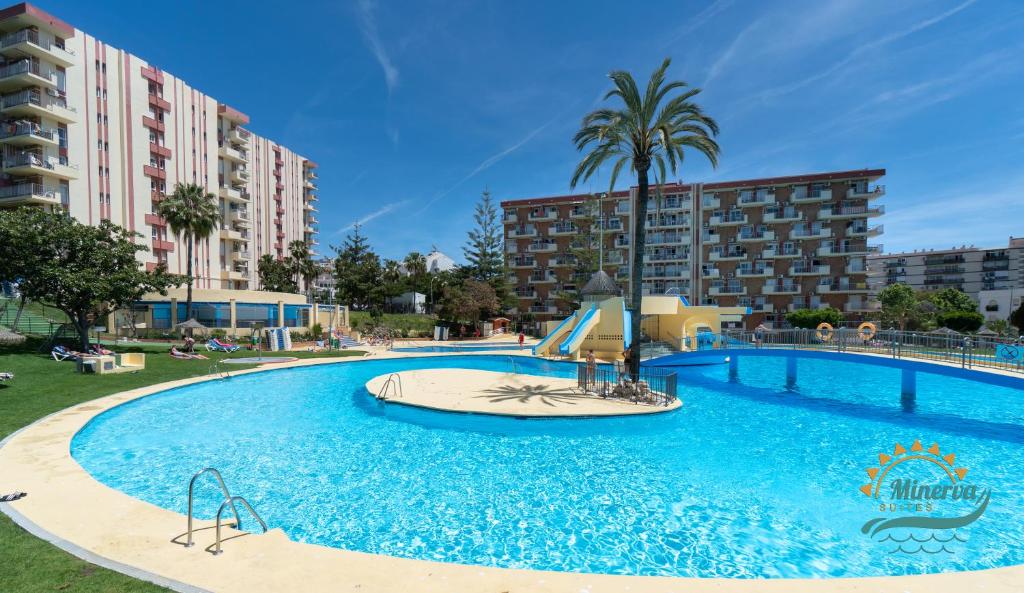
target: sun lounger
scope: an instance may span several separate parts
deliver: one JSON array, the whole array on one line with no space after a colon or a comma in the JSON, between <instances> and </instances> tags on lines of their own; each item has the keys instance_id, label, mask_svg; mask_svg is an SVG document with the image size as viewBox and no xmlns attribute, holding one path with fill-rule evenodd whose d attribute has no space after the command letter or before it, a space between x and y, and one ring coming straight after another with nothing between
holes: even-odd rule
<instances>
[{"instance_id":1,"label":"sun lounger","mask_svg":"<svg viewBox=\"0 0 1024 593\"><path fill-rule=\"evenodd\" d=\"M3 381L10 380L14 378L14 374L10 372L0 372L0 381Z\"/></svg>"},{"instance_id":2,"label":"sun lounger","mask_svg":"<svg viewBox=\"0 0 1024 593\"><path fill-rule=\"evenodd\" d=\"M51 352L52 357L58 362L67 360L76 361L80 360L80 354L69 350L62 346L54 346Z\"/></svg>"},{"instance_id":3,"label":"sun lounger","mask_svg":"<svg viewBox=\"0 0 1024 593\"><path fill-rule=\"evenodd\" d=\"M228 352L234 352L240 349L238 345L222 342L216 338L211 338L206 344L207 351Z\"/></svg>"}]
</instances>

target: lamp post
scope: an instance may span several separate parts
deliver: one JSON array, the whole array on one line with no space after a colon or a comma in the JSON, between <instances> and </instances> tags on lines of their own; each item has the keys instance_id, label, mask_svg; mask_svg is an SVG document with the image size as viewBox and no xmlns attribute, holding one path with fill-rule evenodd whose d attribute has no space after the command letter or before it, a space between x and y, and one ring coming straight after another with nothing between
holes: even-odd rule
<instances>
[{"instance_id":1,"label":"lamp post","mask_svg":"<svg viewBox=\"0 0 1024 593\"><path fill-rule=\"evenodd\" d=\"M429 285L430 289L430 296L431 314L434 314L436 311L436 307L434 297L433 287L434 281L438 279L438 276L434 275L431 278ZM441 280L441 285L445 285L445 280Z\"/></svg>"}]
</instances>

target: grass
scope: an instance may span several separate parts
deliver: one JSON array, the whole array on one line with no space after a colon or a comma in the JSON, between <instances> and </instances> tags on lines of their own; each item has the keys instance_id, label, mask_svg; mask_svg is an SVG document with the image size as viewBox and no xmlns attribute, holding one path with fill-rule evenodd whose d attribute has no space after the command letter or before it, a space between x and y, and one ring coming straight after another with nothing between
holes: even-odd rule
<instances>
[{"instance_id":1,"label":"grass","mask_svg":"<svg viewBox=\"0 0 1024 593\"><path fill-rule=\"evenodd\" d=\"M15 372L15 379L0 388L0 439L44 416L76 404L121 391L158 383L208 374L212 362L231 357L248 356L245 350L234 354L208 353L210 360L175 360L167 354L168 346L118 346L111 349L123 352L147 352L146 369L140 372L110 375L78 375L72 362L58 363L50 357L36 352L40 342L31 340L18 347L0 349L0 371ZM26 532L5 515L0 514L0 540L3 544L3 559L0 563L0 590L24 593L63 591L90 593L111 592L147 593L167 590L147 582L137 580L83 561ZM339 357L361 355L359 351L344 350L331 353L289 352L289 356L304 358L335 356ZM18 485L5 483L0 475L0 489L5 493L16 490ZM251 368L255 365L235 365L232 369Z\"/></svg>"},{"instance_id":2,"label":"grass","mask_svg":"<svg viewBox=\"0 0 1024 593\"><path fill-rule=\"evenodd\" d=\"M381 323L388 327L405 332L414 331L424 336L432 335L436 319L433 315L419 314L402 314L384 313ZM353 329L361 329L371 321L369 312L361 311L350 311L350 323Z\"/></svg>"}]
</instances>

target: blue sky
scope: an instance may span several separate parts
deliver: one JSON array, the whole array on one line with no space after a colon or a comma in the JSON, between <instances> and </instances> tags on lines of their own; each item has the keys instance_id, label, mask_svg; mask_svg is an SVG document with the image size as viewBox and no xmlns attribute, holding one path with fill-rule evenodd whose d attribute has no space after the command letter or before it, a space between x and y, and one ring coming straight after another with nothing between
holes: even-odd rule
<instances>
[{"instance_id":1,"label":"blue sky","mask_svg":"<svg viewBox=\"0 0 1024 593\"><path fill-rule=\"evenodd\" d=\"M77 27L136 54L251 115L253 131L277 140L320 163L321 245L339 244L354 221L362 221L373 246L384 256L399 258L411 250L428 251L432 244L459 260L475 202L486 187L498 199L564 194L577 157L570 139L583 114L598 105L610 69L627 69L643 80L666 55L674 59L669 75L705 89L699 100L721 125L722 165L715 171L694 154L676 177L703 181L870 167L888 168L884 243L888 250L1006 243L1008 235L1024 235L1024 7L1018 0L784 0L768 2L736 0L647 0L640 11L623 2L384 1L320 2L174 2L159 11L159 27L152 31L153 10L142 2L42 2L38 5ZM608 180L600 178L582 190L605 190Z\"/></svg>"}]
</instances>

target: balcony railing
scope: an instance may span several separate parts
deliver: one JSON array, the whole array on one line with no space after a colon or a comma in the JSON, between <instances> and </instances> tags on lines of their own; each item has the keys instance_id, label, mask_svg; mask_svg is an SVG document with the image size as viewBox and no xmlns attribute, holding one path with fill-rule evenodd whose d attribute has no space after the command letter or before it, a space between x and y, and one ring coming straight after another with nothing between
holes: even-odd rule
<instances>
[{"instance_id":1,"label":"balcony railing","mask_svg":"<svg viewBox=\"0 0 1024 593\"><path fill-rule=\"evenodd\" d=\"M8 199L18 197L35 195L48 197L56 199L61 198L61 193L59 189L51 187L47 187L42 184L34 183L21 183L12 186L0 187L0 199Z\"/></svg>"},{"instance_id":2,"label":"balcony railing","mask_svg":"<svg viewBox=\"0 0 1024 593\"><path fill-rule=\"evenodd\" d=\"M54 142L57 134L55 130L44 128L35 123L19 122L18 124L0 126L0 139L10 138L20 136L34 136L47 139Z\"/></svg>"},{"instance_id":3,"label":"balcony railing","mask_svg":"<svg viewBox=\"0 0 1024 593\"><path fill-rule=\"evenodd\" d=\"M56 84L56 71L50 68L45 68L38 62L26 59L4 66L0 67L0 79L6 78L23 74L32 74Z\"/></svg>"},{"instance_id":4,"label":"balcony railing","mask_svg":"<svg viewBox=\"0 0 1024 593\"><path fill-rule=\"evenodd\" d=\"M0 47L4 48L23 43L30 43L47 51L61 54L65 54L67 59L74 55L73 51L65 47L52 42L51 40L40 36L38 31L31 29L22 29L22 30L6 34L0 37Z\"/></svg>"}]
</instances>

